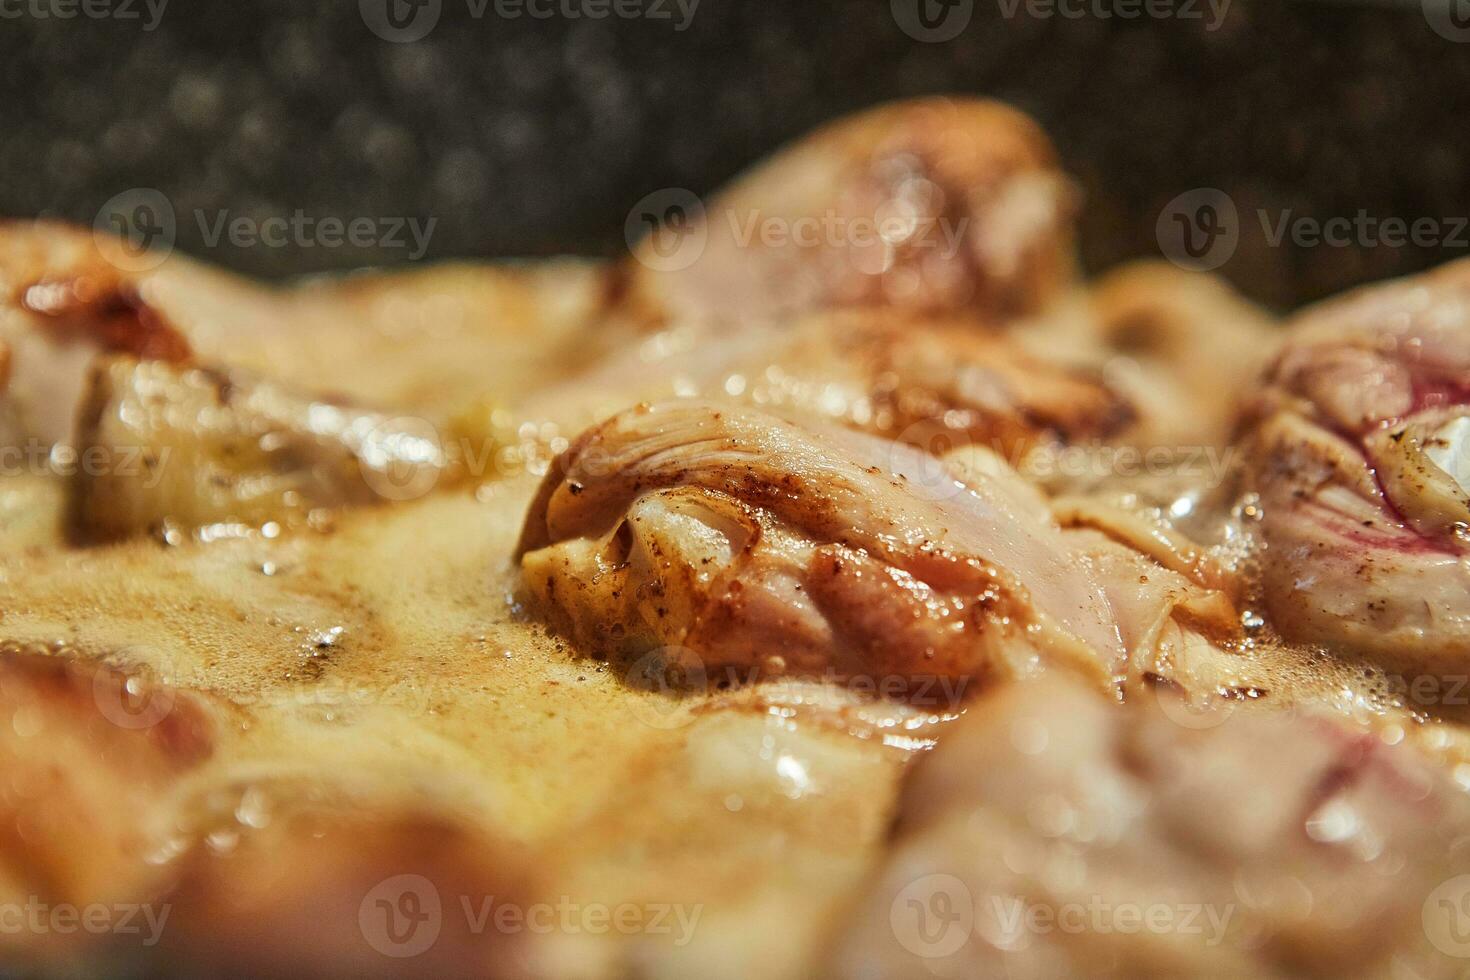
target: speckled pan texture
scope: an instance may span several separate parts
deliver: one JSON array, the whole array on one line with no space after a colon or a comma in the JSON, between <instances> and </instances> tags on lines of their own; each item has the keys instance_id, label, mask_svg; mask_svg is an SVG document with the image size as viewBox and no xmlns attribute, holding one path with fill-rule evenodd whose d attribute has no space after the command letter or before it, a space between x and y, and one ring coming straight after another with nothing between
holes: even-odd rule
<instances>
[{"instance_id":1,"label":"speckled pan texture","mask_svg":"<svg viewBox=\"0 0 1470 980\"><path fill-rule=\"evenodd\" d=\"M666 186L707 194L776 146L839 114L898 97L944 92L993 95L1024 108L1044 123L1088 198L1081 243L1090 269L1157 252L1154 221L1168 200L1195 187L1221 187L1248 213L1259 207L1317 218L1465 215L1470 148L1459 123L1470 108L1470 47L1435 32L1423 10L1441 1L1320 2L1238 1L1180 5L1185 17L1097 16L1114 5L1073 2L1070 18L1020 0L964 0L965 27L943 42L921 41L902 30L890 0L702 1L687 19L670 0L667 16L496 16L494 5L445 0L434 30L413 44L386 43L366 29L356 3L331 0L173 0L148 31L148 8L137 0L137 20L5 18L0 36L0 213L23 218L45 213L89 224L106 200L130 187L157 187L180 207L259 214L436 216L432 258L616 253L623 248L622 221L640 196ZM1422 270L1459 250L1443 246L1272 247L1256 221L1224 274L1253 299L1284 309L1372 279ZM216 264L270 277L406 262L406 248L268 248L210 244L192 220L179 230L183 248Z\"/></svg>"}]
</instances>

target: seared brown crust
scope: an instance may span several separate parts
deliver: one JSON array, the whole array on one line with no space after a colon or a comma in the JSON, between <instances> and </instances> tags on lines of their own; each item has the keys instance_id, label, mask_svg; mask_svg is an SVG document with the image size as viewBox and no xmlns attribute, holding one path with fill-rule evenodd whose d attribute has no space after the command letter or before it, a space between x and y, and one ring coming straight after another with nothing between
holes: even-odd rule
<instances>
[{"instance_id":1,"label":"seared brown crust","mask_svg":"<svg viewBox=\"0 0 1470 980\"><path fill-rule=\"evenodd\" d=\"M143 276L112 264L94 236L81 228L43 222L0 221L0 298L5 305L32 316L37 326L57 341L79 343L106 352L179 362L188 360L193 355L188 340L163 312L145 299L140 287Z\"/></svg>"},{"instance_id":2,"label":"seared brown crust","mask_svg":"<svg viewBox=\"0 0 1470 980\"><path fill-rule=\"evenodd\" d=\"M95 270L63 279L46 279L24 286L15 300L20 307L40 317L45 329L58 340L85 343L105 352L131 355L143 359L186 363L193 354L185 337L157 310L144 301L135 284L125 280L114 270Z\"/></svg>"},{"instance_id":3,"label":"seared brown crust","mask_svg":"<svg viewBox=\"0 0 1470 980\"><path fill-rule=\"evenodd\" d=\"M952 320L921 320L892 314L881 317L837 317L829 327L844 358L867 378L873 413L867 428L876 434L900 438L931 451L943 451L946 438L951 445L973 443L1016 457L1029 445L1046 440L1074 443L1109 440L1122 434L1138 417L1137 408L1093 372L1045 362L1008 338L974 330L974 325Z\"/></svg>"}]
</instances>

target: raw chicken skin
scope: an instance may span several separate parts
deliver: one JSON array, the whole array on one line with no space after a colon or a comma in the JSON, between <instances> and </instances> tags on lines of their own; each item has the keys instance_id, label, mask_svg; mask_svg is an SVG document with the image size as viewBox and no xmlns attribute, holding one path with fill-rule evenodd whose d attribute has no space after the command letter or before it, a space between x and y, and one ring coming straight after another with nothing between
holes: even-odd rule
<instances>
[{"instance_id":1,"label":"raw chicken skin","mask_svg":"<svg viewBox=\"0 0 1470 980\"><path fill-rule=\"evenodd\" d=\"M937 459L910 447L836 429L810 429L758 410L689 400L638 407L582 435L549 474L529 512L518 552L527 584L552 622L590 652L628 655L672 645L691 650L706 671L739 667L759 674L812 673L953 676L1024 673L1048 658L1071 663L1106 685L1121 666L1122 643L1106 598L1048 521L1029 517L983 476L964 484Z\"/></svg>"},{"instance_id":2,"label":"raw chicken skin","mask_svg":"<svg viewBox=\"0 0 1470 980\"><path fill-rule=\"evenodd\" d=\"M1300 314L1249 418L1249 472L1264 508L1263 592L1277 629L1286 637L1372 658L1391 670L1414 676L1464 674L1470 642L1470 482L1466 436L1470 433L1470 264L1460 262L1424 276L1361 291Z\"/></svg>"}]
</instances>

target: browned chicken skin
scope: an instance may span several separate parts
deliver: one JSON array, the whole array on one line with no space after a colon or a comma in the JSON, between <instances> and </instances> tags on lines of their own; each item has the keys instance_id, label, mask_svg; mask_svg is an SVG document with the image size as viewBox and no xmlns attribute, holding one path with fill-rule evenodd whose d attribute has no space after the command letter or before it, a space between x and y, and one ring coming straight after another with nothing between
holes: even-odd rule
<instances>
[{"instance_id":1,"label":"browned chicken skin","mask_svg":"<svg viewBox=\"0 0 1470 980\"><path fill-rule=\"evenodd\" d=\"M1030 118L995 102L933 98L881 107L821 129L747 173L710 201L702 216L676 212L634 249L630 288L633 304L660 319L743 319L849 306L883 307L922 313L962 313L998 320L1034 313L1055 298L1072 274L1072 191L1045 136Z\"/></svg>"}]
</instances>

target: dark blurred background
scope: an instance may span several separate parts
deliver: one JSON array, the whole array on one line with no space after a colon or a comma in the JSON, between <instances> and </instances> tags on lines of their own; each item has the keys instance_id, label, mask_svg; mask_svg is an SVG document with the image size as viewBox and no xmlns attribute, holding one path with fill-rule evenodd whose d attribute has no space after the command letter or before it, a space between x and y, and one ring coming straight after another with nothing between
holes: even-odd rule
<instances>
[{"instance_id":1,"label":"dark blurred background","mask_svg":"<svg viewBox=\"0 0 1470 980\"><path fill-rule=\"evenodd\" d=\"M105 201L130 187L158 188L178 210L178 247L214 262L265 277L408 261L404 249L210 245L191 216L196 209L233 215L414 216L437 218L427 259L618 253L628 208L653 189L680 185L703 195L770 150L833 116L892 98L940 92L983 93L1013 102L1042 120L1086 193L1083 251L1090 269L1159 251L1154 226L1165 203L1194 187L1220 187L1241 207L1241 245L1220 270L1251 296L1283 308L1373 278L1411 271L1464 253L1465 244L1270 246L1253 216L1258 207L1295 216L1433 218L1451 239L1455 217L1470 215L1470 20L1470 9L1435 9L1437 0L1365 3L1229 0L1221 21L1205 0L1169 2L1170 16L1124 18L1129 0L1071 0L1073 18L1025 0L923 0L929 21L914 20L914 0L700 1L689 19L676 0L623 0L638 16L593 17L574 0L570 15L508 17L473 0L423 0L396 8L400 17L442 10L428 35L405 44L384 40L367 26L385 0L171 0L159 14L142 0L0 0L0 214L57 216L91 224ZM969 21L949 40L917 39L948 33L962 15Z\"/></svg>"}]
</instances>

